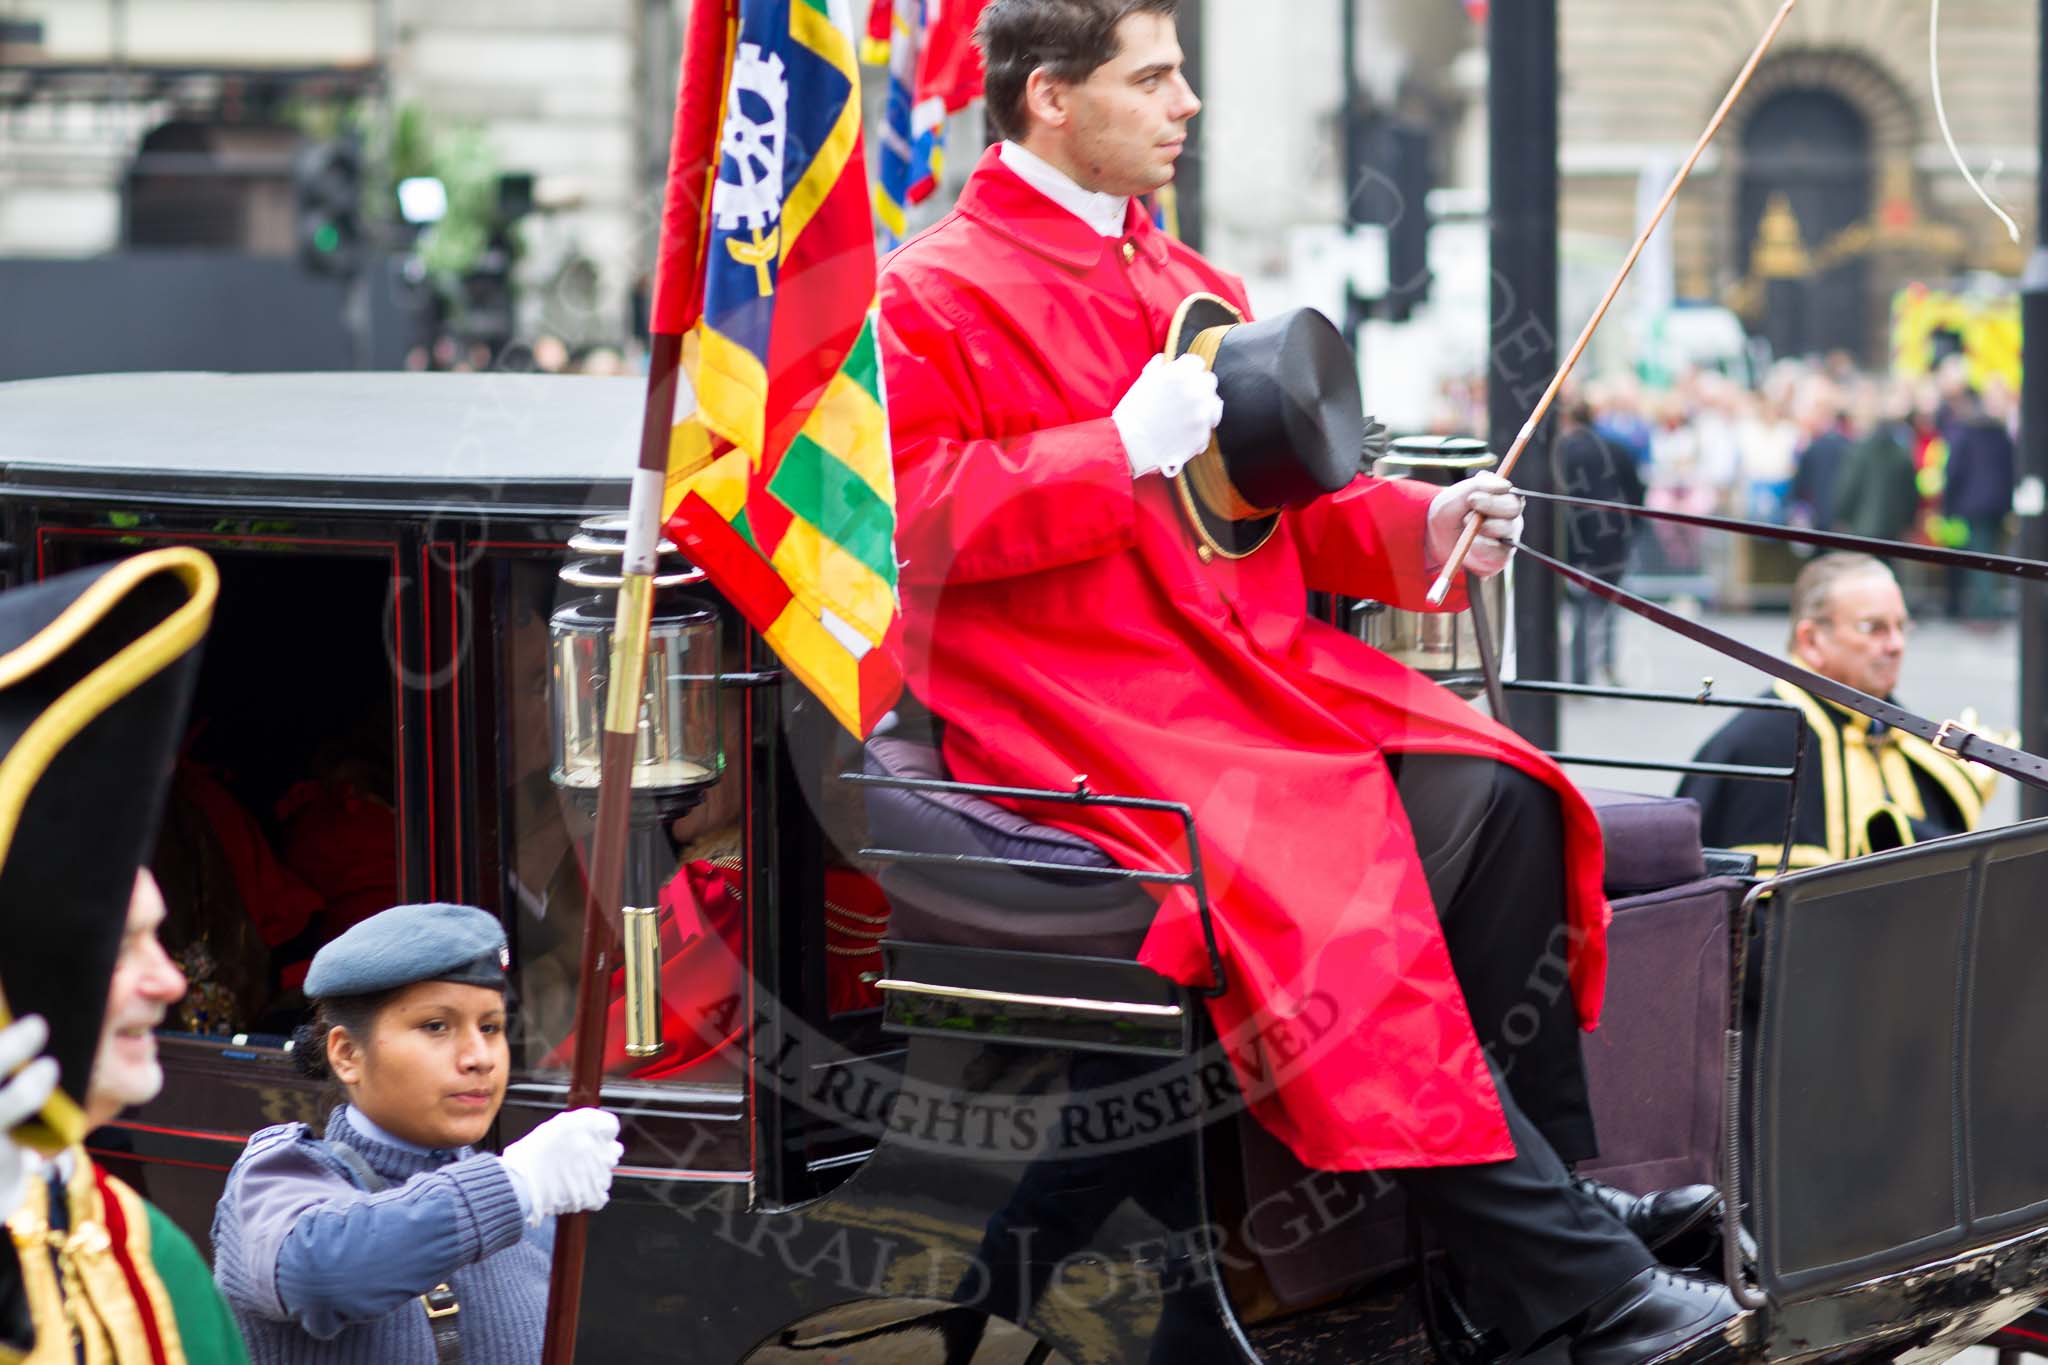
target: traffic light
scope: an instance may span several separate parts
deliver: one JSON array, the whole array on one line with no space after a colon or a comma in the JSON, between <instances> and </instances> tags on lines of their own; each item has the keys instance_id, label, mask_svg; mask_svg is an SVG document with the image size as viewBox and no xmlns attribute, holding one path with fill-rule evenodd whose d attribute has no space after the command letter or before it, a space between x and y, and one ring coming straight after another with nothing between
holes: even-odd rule
<instances>
[{"instance_id":1,"label":"traffic light","mask_svg":"<svg viewBox=\"0 0 2048 1365\"><path fill-rule=\"evenodd\" d=\"M516 324L516 302L513 279L517 251L506 232L499 231L458 280L459 321L456 330L465 340L488 346L495 357L513 338Z\"/></svg>"},{"instance_id":2,"label":"traffic light","mask_svg":"<svg viewBox=\"0 0 2048 1365\"><path fill-rule=\"evenodd\" d=\"M499 175L488 243L458 280L459 319L456 331L466 340L487 345L495 357L512 340L517 330L518 299L515 278L520 252L516 225L535 210L534 177L530 173L512 172Z\"/></svg>"},{"instance_id":3,"label":"traffic light","mask_svg":"<svg viewBox=\"0 0 2048 1365\"><path fill-rule=\"evenodd\" d=\"M295 155L293 168L297 253L302 264L313 272L332 275L350 275L361 265L363 240L360 206L362 194L363 157L360 148L351 138L308 144Z\"/></svg>"},{"instance_id":4,"label":"traffic light","mask_svg":"<svg viewBox=\"0 0 2048 1365\"><path fill-rule=\"evenodd\" d=\"M1387 229L1388 291L1378 310L1381 316L1394 321L1406 321L1413 309L1428 299L1432 278L1428 265L1429 216L1426 198L1432 185L1431 142L1426 129L1394 118L1367 116L1349 141L1352 149L1350 220L1356 224L1379 224Z\"/></svg>"}]
</instances>

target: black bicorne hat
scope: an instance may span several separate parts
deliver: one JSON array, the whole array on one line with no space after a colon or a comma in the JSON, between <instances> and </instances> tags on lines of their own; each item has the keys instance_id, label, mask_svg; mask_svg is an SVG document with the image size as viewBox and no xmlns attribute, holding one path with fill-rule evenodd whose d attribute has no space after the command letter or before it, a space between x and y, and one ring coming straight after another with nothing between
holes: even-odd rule
<instances>
[{"instance_id":1,"label":"black bicorne hat","mask_svg":"<svg viewBox=\"0 0 2048 1365\"><path fill-rule=\"evenodd\" d=\"M1191 352L1201 356L1216 376L1224 414L1209 448L1184 468L1176 481L1179 496L1197 534L1209 550L1232 558L1248 554L1271 537L1281 510L1305 505L1347 486L1360 472L1366 426L1353 351L1334 324L1315 310L1301 309L1249 324L1225 299L1198 293L1181 302L1169 332L1166 353L1170 359Z\"/></svg>"},{"instance_id":2,"label":"black bicorne hat","mask_svg":"<svg viewBox=\"0 0 2048 1365\"><path fill-rule=\"evenodd\" d=\"M59 1063L59 1086L39 1115L14 1131L17 1138L50 1153L83 1139L83 1104L136 876L150 859L217 591L218 573L209 557L191 548L172 548L142 554L0 594L0 1026L29 1013L44 1015L51 1029L47 1053Z\"/></svg>"}]
</instances>

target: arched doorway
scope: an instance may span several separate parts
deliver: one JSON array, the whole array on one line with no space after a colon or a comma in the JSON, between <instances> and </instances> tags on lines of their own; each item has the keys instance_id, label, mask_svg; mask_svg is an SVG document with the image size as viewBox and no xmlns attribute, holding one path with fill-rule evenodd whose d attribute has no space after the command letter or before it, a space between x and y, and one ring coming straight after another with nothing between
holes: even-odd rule
<instances>
[{"instance_id":1,"label":"arched doorway","mask_svg":"<svg viewBox=\"0 0 2048 1365\"><path fill-rule=\"evenodd\" d=\"M1744 129L1737 226L1743 274L1762 283L1761 316L1752 319L1780 356L1843 350L1866 363L1875 359L1882 339L1870 316L1869 265L1862 253L1829 250L1844 230L1869 220L1874 197L1874 163L1870 123L1846 98L1826 89L1794 87L1777 91L1758 107Z\"/></svg>"}]
</instances>

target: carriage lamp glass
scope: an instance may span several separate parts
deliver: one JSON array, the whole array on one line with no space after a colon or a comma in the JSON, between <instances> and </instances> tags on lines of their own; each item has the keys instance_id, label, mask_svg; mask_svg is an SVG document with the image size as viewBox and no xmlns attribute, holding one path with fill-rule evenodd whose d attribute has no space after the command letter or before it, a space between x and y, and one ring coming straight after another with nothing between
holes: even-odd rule
<instances>
[{"instance_id":1,"label":"carriage lamp glass","mask_svg":"<svg viewBox=\"0 0 2048 1365\"><path fill-rule=\"evenodd\" d=\"M716 690L718 631L715 611L663 603L658 595L643 677L630 785L640 793L690 789L716 781L722 769ZM614 599L593 597L573 600L556 611L550 623L552 688L554 699L552 780L563 789L595 791L599 784L609 667L616 608Z\"/></svg>"},{"instance_id":2,"label":"carriage lamp glass","mask_svg":"<svg viewBox=\"0 0 2048 1365\"><path fill-rule=\"evenodd\" d=\"M637 717L631 783L637 797L679 797L683 809L723 774L718 689L719 630L717 612L685 589L704 580L665 541L654 581L653 612ZM624 538L624 517L610 516L587 520L569 546L590 557L572 560L558 574L564 586L583 592L557 609L550 621L550 667L552 704L552 781L566 792L595 794L600 780L610 666Z\"/></svg>"},{"instance_id":3,"label":"carriage lamp glass","mask_svg":"<svg viewBox=\"0 0 2048 1365\"><path fill-rule=\"evenodd\" d=\"M1484 684L1476 623L1471 612L1417 612L1369 602L1361 613L1360 632L1368 644L1467 697L1478 695ZM1499 460L1483 441L1466 437L1423 436L1396 439L1372 467L1374 477L1402 477L1445 487L1495 467ZM1511 570L1476 587L1483 596L1495 654L1507 673L1504 636Z\"/></svg>"}]
</instances>

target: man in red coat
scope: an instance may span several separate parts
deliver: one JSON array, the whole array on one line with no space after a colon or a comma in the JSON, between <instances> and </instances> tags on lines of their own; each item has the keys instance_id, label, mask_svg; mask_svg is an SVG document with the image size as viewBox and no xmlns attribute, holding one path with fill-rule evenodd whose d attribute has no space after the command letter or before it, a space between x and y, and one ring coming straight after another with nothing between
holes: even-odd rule
<instances>
[{"instance_id":1,"label":"man in red coat","mask_svg":"<svg viewBox=\"0 0 2048 1365\"><path fill-rule=\"evenodd\" d=\"M944 756L958 779L1063 789L1084 773L1095 791L1173 799L1193 806L1230 984L1210 1012L1254 1115L1312 1168L1395 1171L1447 1245L1492 1285L1495 1323L1517 1347L1568 1329L1580 1365L1639 1359L1712 1328L1735 1311L1720 1286L1656 1275L1644 1242L1700 1217L1713 1195L1635 1200L1573 1184L1563 1163L1593 1154L1577 1030L1596 1019L1604 980L1606 919L1599 828L1589 808L1549 760L1445 690L1305 614L1306 592L1320 590L1416 608L1468 512L1484 518L1471 569L1499 573L1520 529L1520 498L1491 474L1448 489L1367 478L1284 518L1265 547L1233 559L1191 532L1167 480L1206 446L1222 412L1213 379L1196 359L1158 360L1176 305L1196 291L1246 304L1242 284L1155 229L1135 198L1167 184L1199 103L1183 78L1172 0L991 0L980 22L990 122L1007 140L983 157L953 213L890 258L881 277L881 326L898 488L907 681L944 724ZM1096 807L1053 818L1131 867L1184 867L1176 823ZM1190 899L1167 898L1139 959L1184 984L1209 979L1201 928Z\"/></svg>"}]
</instances>

